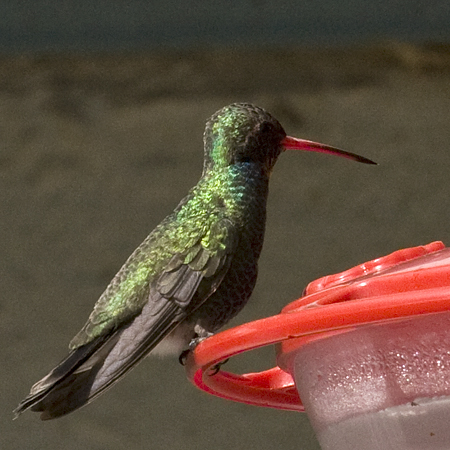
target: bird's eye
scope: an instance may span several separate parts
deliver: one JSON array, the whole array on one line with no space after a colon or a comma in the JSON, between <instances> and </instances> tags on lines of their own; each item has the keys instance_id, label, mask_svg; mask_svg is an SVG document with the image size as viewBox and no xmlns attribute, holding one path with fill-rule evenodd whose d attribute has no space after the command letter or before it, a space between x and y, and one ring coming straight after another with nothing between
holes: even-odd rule
<instances>
[{"instance_id":1,"label":"bird's eye","mask_svg":"<svg viewBox=\"0 0 450 450\"><path fill-rule=\"evenodd\" d=\"M259 129L260 133L265 134L271 132L272 128L272 125L268 122L262 122Z\"/></svg>"}]
</instances>

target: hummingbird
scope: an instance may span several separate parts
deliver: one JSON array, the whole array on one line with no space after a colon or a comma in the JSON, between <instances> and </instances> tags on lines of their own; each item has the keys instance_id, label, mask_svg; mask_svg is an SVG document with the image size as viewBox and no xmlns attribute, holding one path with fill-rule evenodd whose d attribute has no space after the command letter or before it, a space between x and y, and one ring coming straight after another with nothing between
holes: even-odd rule
<instances>
[{"instance_id":1,"label":"hummingbird","mask_svg":"<svg viewBox=\"0 0 450 450\"><path fill-rule=\"evenodd\" d=\"M220 109L207 121L204 136L204 163L201 178L170 215L163 220L131 255L97 301L86 323L70 343L68 356L47 375L31 387L29 395L14 410L16 417L28 409L41 413L41 420L53 419L67 414L89 403L114 384L150 353L179 355L194 348L199 342L213 334L237 314L246 304L256 283L259 257L262 250L265 228L269 178L279 155L286 150L301 150L329 153L367 164L376 164L367 158L323 144L288 136L279 122L262 108L246 103L235 103Z\"/></svg>"}]
</instances>

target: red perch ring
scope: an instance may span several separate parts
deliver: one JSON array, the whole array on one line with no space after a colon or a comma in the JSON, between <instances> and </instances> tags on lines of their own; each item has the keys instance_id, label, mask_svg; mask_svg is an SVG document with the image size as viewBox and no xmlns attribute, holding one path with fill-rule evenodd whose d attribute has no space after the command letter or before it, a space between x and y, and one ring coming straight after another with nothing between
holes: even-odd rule
<instances>
[{"instance_id":1,"label":"red perch ring","mask_svg":"<svg viewBox=\"0 0 450 450\"><path fill-rule=\"evenodd\" d=\"M289 304L277 315L245 324L219 333L201 342L188 358L186 369L189 378L198 388L220 397L249 404L288 410L305 411L292 377L287 371L288 355L306 343L368 324L401 319L419 315L450 311L450 248L446 248L442 242L434 242L427 245L397 251L387 256L370 261L338 274L321 278L309 284L303 297ZM277 361L278 365L271 369L257 373L235 374L221 370L217 372L213 367L218 363L242 352L277 343L278 356Z\"/></svg>"}]
</instances>

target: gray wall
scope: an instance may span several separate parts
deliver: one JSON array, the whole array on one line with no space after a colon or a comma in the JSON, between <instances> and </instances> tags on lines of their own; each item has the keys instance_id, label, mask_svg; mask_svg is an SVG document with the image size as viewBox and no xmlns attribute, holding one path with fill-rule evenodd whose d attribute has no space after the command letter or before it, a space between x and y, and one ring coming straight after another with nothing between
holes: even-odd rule
<instances>
[{"instance_id":1,"label":"gray wall","mask_svg":"<svg viewBox=\"0 0 450 450\"><path fill-rule=\"evenodd\" d=\"M420 0L337 1L249 0L245 1L199 0L105 1L73 0L49 1L41 0L21 1L4 1L0 1L0 51L93 50L137 49L172 46L183 47L214 45L258 45L327 44L363 42L384 39L419 40L447 40L450 36L450 3L445 0L424 1Z\"/></svg>"}]
</instances>

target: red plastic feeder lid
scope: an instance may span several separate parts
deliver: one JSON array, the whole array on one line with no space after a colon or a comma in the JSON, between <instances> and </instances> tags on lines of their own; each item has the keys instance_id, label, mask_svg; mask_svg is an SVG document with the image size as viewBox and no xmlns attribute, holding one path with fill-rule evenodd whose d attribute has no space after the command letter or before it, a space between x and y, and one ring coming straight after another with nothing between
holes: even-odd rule
<instances>
[{"instance_id":1,"label":"red plastic feeder lid","mask_svg":"<svg viewBox=\"0 0 450 450\"><path fill-rule=\"evenodd\" d=\"M287 305L278 315L248 323L217 334L200 343L188 359L186 370L191 381L200 389L220 397L255 405L300 411L304 409L290 374L278 366L262 372L243 374L234 374L221 370L216 373L214 365L234 355L267 345L278 344L279 355L277 363L286 369L285 359L289 353L312 340L351 330L357 326L389 320L397 320L417 315L450 311L450 248L446 248L442 242L434 242L427 245L397 251L387 256L370 261L338 274L321 278L309 284L303 297Z\"/></svg>"}]
</instances>

